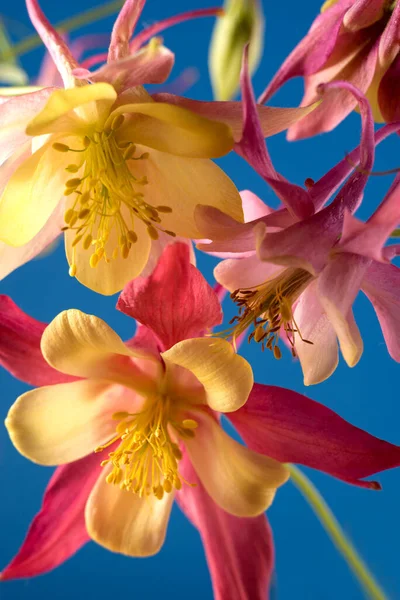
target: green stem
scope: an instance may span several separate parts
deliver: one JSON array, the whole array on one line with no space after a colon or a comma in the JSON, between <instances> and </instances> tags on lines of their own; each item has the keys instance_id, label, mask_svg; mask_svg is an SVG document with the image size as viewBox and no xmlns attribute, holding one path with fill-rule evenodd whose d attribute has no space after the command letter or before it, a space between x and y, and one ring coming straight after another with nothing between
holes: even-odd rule
<instances>
[{"instance_id":1,"label":"green stem","mask_svg":"<svg viewBox=\"0 0 400 600\"><path fill-rule=\"evenodd\" d=\"M120 9L123 4L123 0L114 0L106 4L86 11L82 13L62 21L56 25L56 29L61 32L70 32L80 27L87 25L104 18L114 13ZM26 38L13 46L13 48L5 52L0 53L0 61L5 61L11 58L22 55L40 46L42 42L40 37L36 34Z\"/></svg>"},{"instance_id":2,"label":"green stem","mask_svg":"<svg viewBox=\"0 0 400 600\"><path fill-rule=\"evenodd\" d=\"M341 553L366 593L368 598L375 600L387 600L383 591L372 575L367 566L358 554L355 548L349 540L327 504L312 482L307 478L305 474L293 465L287 465L293 482L307 501L311 507L335 545Z\"/></svg>"}]
</instances>

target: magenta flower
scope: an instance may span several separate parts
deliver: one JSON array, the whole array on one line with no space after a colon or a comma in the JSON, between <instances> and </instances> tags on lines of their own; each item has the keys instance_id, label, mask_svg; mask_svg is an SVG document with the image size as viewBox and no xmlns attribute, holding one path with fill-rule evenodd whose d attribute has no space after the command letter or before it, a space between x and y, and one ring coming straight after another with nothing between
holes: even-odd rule
<instances>
[{"instance_id":1,"label":"magenta flower","mask_svg":"<svg viewBox=\"0 0 400 600\"><path fill-rule=\"evenodd\" d=\"M294 77L299 76L304 78L305 90L302 104L308 104L318 98L318 84L344 79L365 93L372 106L374 118L377 122L391 122L400 119L399 86L399 70L400 4L394 1L380 0L326 0L321 10L322 14L316 18L308 33L286 59L259 99L260 104L266 102L285 82ZM332 130L356 107L356 99L344 89L337 89L321 106L292 126L288 132L289 139L297 139Z\"/></svg>"},{"instance_id":2,"label":"magenta flower","mask_svg":"<svg viewBox=\"0 0 400 600\"><path fill-rule=\"evenodd\" d=\"M218 282L230 291L239 308L239 313L228 333L235 339L250 327L250 337L280 358L279 339L283 339L300 360L306 385L321 382L332 374L338 363L337 338L348 366L355 366L362 353L362 340L354 320L351 307L359 289L363 290L372 301L379 317L390 354L396 360L400 359L396 345L398 294L396 290L397 267L381 262L393 257L396 249L380 251L399 219L397 179L378 210L364 226L353 220L351 215L359 206L373 161L375 143L372 114L366 98L347 82L333 82L320 89L328 99L332 90L345 89L358 100L363 124L360 148L354 151L317 182L308 182L308 190L291 184L275 172L260 132L250 82L243 76L242 84L245 115L244 126L247 134L236 148L272 187L286 207L272 211L250 192L241 193L246 224L238 224L214 210L202 208L197 211L198 224L213 223L213 244L201 243L199 248L228 259L216 266L215 275ZM352 169L352 165L359 162L359 167L349 178L331 204L324 208L325 204ZM398 123L382 129L377 135L377 142L400 127Z\"/></svg>"},{"instance_id":3,"label":"magenta flower","mask_svg":"<svg viewBox=\"0 0 400 600\"><path fill-rule=\"evenodd\" d=\"M21 549L1 575L3 580L38 575L59 566L91 538L107 548L133 556L153 555L163 543L172 499L176 500L201 534L217 600L232 598L260 600L266 596L273 567L272 535L263 511L273 500L275 489L287 479L287 471L282 463L295 462L319 469L351 484L379 490L379 483L361 479L400 464L400 448L376 438L350 424L326 407L290 390L255 384L245 405L252 383L247 362L232 352L227 342L202 335L222 320L218 297L190 261L188 246L173 243L164 252L152 276L129 283L118 300L118 308L141 323L134 338L125 345L101 320L73 311L64 312L47 327L23 313L7 296L1 297L0 338L0 362L13 375L39 387L23 395L9 412L8 425L13 441L22 453L43 464L61 464L53 475L45 493L42 508L33 521ZM160 450L165 458L170 443L174 456L169 466L177 471L174 476L152 471L153 485L141 491L120 478L107 455L110 449L119 466L119 444L127 446L133 425L139 442L140 398L147 394L149 382L168 371L169 402L158 405L164 418L156 422L172 437ZM242 407L226 415L246 442L247 448L232 440L219 425L219 412ZM127 458L127 469L133 469L135 458ZM249 541L254 551L248 561Z\"/></svg>"}]
</instances>

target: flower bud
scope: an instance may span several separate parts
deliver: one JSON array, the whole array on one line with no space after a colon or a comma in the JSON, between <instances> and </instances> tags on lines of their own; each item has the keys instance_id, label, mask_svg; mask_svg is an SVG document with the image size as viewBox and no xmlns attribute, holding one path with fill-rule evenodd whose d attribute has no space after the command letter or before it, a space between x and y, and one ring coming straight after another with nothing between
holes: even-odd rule
<instances>
[{"instance_id":1,"label":"flower bud","mask_svg":"<svg viewBox=\"0 0 400 600\"><path fill-rule=\"evenodd\" d=\"M262 54L263 46L264 18L259 0L225 0L224 10L225 14L217 19L212 38L209 56L209 69L215 100L229 100L235 96L238 90L244 45L249 44L249 62L250 76L256 69Z\"/></svg>"}]
</instances>

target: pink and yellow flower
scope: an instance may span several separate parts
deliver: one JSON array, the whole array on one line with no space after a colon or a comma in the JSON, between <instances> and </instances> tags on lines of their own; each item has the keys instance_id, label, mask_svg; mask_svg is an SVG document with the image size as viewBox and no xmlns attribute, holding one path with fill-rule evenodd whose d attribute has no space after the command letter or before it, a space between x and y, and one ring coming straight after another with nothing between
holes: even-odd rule
<instances>
[{"instance_id":1,"label":"pink and yellow flower","mask_svg":"<svg viewBox=\"0 0 400 600\"><path fill-rule=\"evenodd\" d=\"M111 550L134 556L153 555L162 545L174 497L202 535L217 600L229 597L263 599L267 592L273 567L273 549L270 529L263 513L272 501L276 490L289 477L284 462L296 462L316 468L355 485L378 490L379 483L360 479L400 463L400 449L376 438L342 420L337 414L300 394L272 386L254 385L249 364L234 353L229 343L203 335L222 320L218 297L191 263L187 245L173 243L164 252L152 276L129 283L118 300L118 308L141 323L134 338L125 344L101 319L75 311L64 311L48 327L27 316L7 297L0 297L0 363L16 376L40 387L22 395L11 409L6 423L15 446L27 457L42 464L60 464L47 487L41 512L35 517L21 550L1 574L2 580L36 575L57 567L91 538ZM225 413L249 447L241 445L226 434L219 423L220 412ZM248 561L248 543L257 550Z\"/></svg>"},{"instance_id":2,"label":"pink and yellow flower","mask_svg":"<svg viewBox=\"0 0 400 600\"><path fill-rule=\"evenodd\" d=\"M173 237L196 238L205 236L197 228L194 217L195 206L202 204L216 207L237 221L243 218L240 197L234 184L210 159L224 155L232 149L236 132L242 128L240 103L201 103L166 94L167 98L148 94L141 84L164 82L172 67L174 55L156 43L140 48L144 36L130 48L129 41L144 4L143 0L127 0L114 26L108 56L108 64L93 73L79 67L65 43L47 21L35 0L26 0L30 16L57 66L66 89L45 88L35 92L5 98L0 105L0 124L4 123L0 152L0 161L8 160L1 174L0 231L3 276L33 256L64 230L67 256L71 275L97 292L109 295L121 290L125 283L153 266L160 250ZM259 108L266 135L286 128L309 109L281 109Z\"/></svg>"},{"instance_id":3,"label":"pink and yellow flower","mask_svg":"<svg viewBox=\"0 0 400 600\"><path fill-rule=\"evenodd\" d=\"M304 78L305 90L302 105L308 104L318 98L318 84L342 80L347 81L365 93L372 106L374 117L377 122L391 122L400 119L400 105L398 101L400 56L399 55L400 15L400 4L395 0L328 0L322 4L321 14L316 18L307 34L286 59L260 97L258 102L265 103L287 80L299 76ZM329 131L338 125L356 106L355 98L344 89L338 89L320 107L291 127L288 133L289 139L298 139Z\"/></svg>"}]
</instances>

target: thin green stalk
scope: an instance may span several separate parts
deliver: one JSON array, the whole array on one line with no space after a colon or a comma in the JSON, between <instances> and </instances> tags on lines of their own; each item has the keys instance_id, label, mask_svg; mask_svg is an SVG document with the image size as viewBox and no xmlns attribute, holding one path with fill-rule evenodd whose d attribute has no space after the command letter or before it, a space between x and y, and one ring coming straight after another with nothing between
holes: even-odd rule
<instances>
[{"instance_id":1,"label":"thin green stalk","mask_svg":"<svg viewBox=\"0 0 400 600\"><path fill-rule=\"evenodd\" d=\"M388 600L383 591L372 575L367 566L358 554L355 548L346 535L327 504L319 492L314 485L303 472L293 465L287 465L293 482L307 501L337 548L341 553L348 565L367 594L367 597L374 600Z\"/></svg>"},{"instance_id":2,"label":"thin green stalk","mask_svg":"<svg viewBox=\"0 0 400 600\"><path fill-rule=\"evenodd\" d=\"M86 11L70 18L63 20L56 25L56 29L61 32L69 32L104 18L118 11L123 4L123 0L114 0L106 4ZM6 61L13 57L20 56L40 46L42 42L39 36L35 34L26 38L13 46L13 48L5 52L0 52L0 61Z\"/></svg>"}]
</instances>

